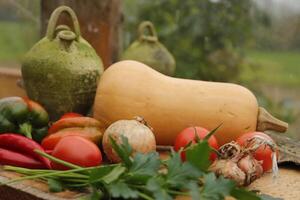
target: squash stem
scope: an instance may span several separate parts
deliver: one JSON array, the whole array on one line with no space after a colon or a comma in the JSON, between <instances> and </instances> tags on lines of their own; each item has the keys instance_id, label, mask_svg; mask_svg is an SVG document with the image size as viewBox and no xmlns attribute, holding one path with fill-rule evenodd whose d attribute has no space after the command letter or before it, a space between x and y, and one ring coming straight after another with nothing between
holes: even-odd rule
<instances>
[{"instance_id":1,"label":"squash stem","mask_svg":"<svg viewBox=\"0 0 300 200\"><path fill-rule=\"evenodd\" d=\"M286 131L288 128L288 123L287 123L276 118L266 111L264 108L260 107L259 108L258 118L257 125L257 131L273 130L279 132L286 132Z\"/></svg>"}]
</instances>

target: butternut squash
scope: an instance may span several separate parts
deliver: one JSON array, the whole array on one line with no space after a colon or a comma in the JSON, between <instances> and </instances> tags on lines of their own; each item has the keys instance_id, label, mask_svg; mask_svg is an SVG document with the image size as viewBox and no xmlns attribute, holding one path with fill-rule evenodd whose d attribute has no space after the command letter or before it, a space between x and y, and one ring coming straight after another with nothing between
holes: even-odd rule
<instances>
[{"instance_id":1,"label":"butternut squash","mask_svg":"<svg viewBox=\"0 0 300 200\"><path fill-rule=\"evenodd\" d=\"M154 130L157 144L162 145L173 145L176 135L185 128L191 126L201 126L210 130L221 124L223 124L216 134L219 144L223 144L233 140L243 133L256 130L263 131L268 129L282 132L286 131L288 124L274 118L263 109L258 107L257 101L254 95L247 89L239 85L228 83L208 82L175 78L164 75L139 62L126 60L116 63L109 67L104 73L101 78L98 86L94 104L94 117L101 122L107 127L112 123L121 119L131 119L135 116L142 116Z\"/></svg>"}]
</instances>

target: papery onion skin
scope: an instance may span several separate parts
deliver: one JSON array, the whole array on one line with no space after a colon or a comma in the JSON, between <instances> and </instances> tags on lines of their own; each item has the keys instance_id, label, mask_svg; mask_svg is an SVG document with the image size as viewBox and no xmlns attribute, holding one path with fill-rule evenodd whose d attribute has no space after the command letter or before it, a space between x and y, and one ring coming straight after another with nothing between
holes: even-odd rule
<instances>
[{"instance_id":1,"label":"papery onion skin","mask_svg":"<svg viewBox=\"0 0 300 200\"><path fill-rule=\"evenodd\" d=\"M237 163L232 160L228 160L222 159L220 160L215 160L213 164L210 166L209 170L215 173L217 176L222 175L226 178L228 178L233 180L238 184L236 185L242 186L244 185L246 178L246 174L238 167Z\"/></svg>"},{"instance_id":2,"label":"papery onion skin","mask_svg":"<svg viewBox=\"0 0 300 200\"><path fill-rule=\"evenodd\" d=\"M156 144L155 137L153 133L150 128L137 120L119 120L110 125L105 131L103 137L102 143L104 152L105 152L106 156L111 162L116 163L121 162L121 160L112 147L110 140L110 135L118 144L122 143L121 135L127 137L129 143L133 150L133 155L137 152L143 153L147 153L156 150Z\"/></svg>"},{"instance_id":3,"label":"papery onion skin","mask_svg":"<svg viewBox=\"0 0 300 200\"><path fill-rule=\"evenodd\" d=\"M277 159L278 157L278 150L276 149L276 145L272 138L266 134L262 132L251 132L244 134L241 136L236 140L238 144L240 144L242 147L247 145L247 141L248 141L255 137L261 138L265 140L265 144L260 144L258 148L254 151L254 158L259 161L263 161L262 165L264 172L270 171L272 168L273 163L272 162L272 155L273 151L275 151L277 155ZM273 149L267 144L274 145L274 149Z\"/></svg>"},{"instance_id":4,"label":"papery onion skin","mask_svg":"<svg viewBox=\"0 0 300 200\"><path fill-rule=\"evenodd\" d=\"M255 180L259 178L263 175L263 169L261 163L263 162L257 161L250 153L239 160L237 164L240 169L245 173L246 177L244 185L248 185L254 181Z\"/></svg>"}]
</instances>

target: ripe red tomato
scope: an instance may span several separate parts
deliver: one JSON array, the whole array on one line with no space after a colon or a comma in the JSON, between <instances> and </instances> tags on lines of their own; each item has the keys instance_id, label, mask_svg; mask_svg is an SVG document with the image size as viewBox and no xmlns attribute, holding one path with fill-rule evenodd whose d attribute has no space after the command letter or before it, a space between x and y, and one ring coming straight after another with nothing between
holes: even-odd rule
<instances>
[{"instance_id":1,"label":"ripe red tomato","mask_svg":"<svg viewBox=\"0 0 300 200\"><path fill-rule=\"evenodd\" d=\"M201 127L189 127L180 132L177 136L175 140L175 144L174 147L175 151L179 151L180 149L185 147L191 140L193 142L191 143L196 143L197 139L195 132L196 130L196 134L200 137L198 138L202 139L210 132L206 129ZM218 143L215 137L215 136L212 135L208 140L209 146L217 150L219 147ZM210 160L212 161L216 159L217 157L218 156L214 153L211 153L210 156ZM181 154L181 158L184 162L186 159L185 152L182 152Z\"/></svg>"},{"instance_id":2,"label":"ripe red tomato","mask_svg":"<svg viewBox=\"0 0 300 200\"><path fill-rule=\"evenodd\" d=\"M272 170L272 154L273 152L269 146L263 145L256 150L254 154L254 158L259 161L263 161L262 167L263 167L264 172L269 171L271 168ZM242 145L240 146L245 146L245 144L247 141L255 136L258 136L263 138L270 142L275 144L271 137L270 137L264 133L260 132L250 132L242 135L236 140L238 144ZM278 159L278 151L276 151L277 157Z\"/></svg>"},{"instance_id":3,"label":"ripe red tomato","mask_svg":"<svg viewBox=\"0 0 300 200\"><path fill-rule=\"evenodd\" d=\"M102 155L99 149L95 144L88 140L79 136L67 136L63 138L62 138L55 147L51 155L62 160L84 167L88 167L97 166L101 164L102 160ZM68 169L68 168L60 164L59 164L52 162L52 165L51 163L53 169L64 170Z\"/></svg>"},{"instance_id":4,"label":"ripe red tomato","mask_svg":"<svg viewBox=\"0 0 300 200\"><path fill-rule=\"evenodd\" d=\"M83 117L83 115L76 113L71 112L67 113L64 113L66 114L62 115L60 119L68 118L79 117Z\"/></svg>"}]
</instances>

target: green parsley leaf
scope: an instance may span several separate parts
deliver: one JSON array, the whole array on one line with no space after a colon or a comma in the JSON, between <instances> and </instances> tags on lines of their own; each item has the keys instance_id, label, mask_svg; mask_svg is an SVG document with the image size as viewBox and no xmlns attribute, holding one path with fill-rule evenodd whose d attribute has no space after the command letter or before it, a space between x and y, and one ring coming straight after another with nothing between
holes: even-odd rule
<instances>
[{"instance_id":1,"label":"green parsley leaf","mask_svg":"<svg viewBox=\"0 0 300 200\"><path fill-rule=\"evenodd\" d=\"M107 166L102 166L101 168L97 168L90 170L89 181L90 183L94 183L98 181L102 181L102 178L110 173L115 167L116 166L105 165Z\"/></svg>"},{"instance_id":2,"label":"green parsley leaf","mask_svg":"<svg viewBox=\"0 0 300 200\"><path fill-rule=\"evenodd\" d=\"M246 190L242 188L234 188L231 192L231 196L237 199L242 200L261 200L261 198L260 198L253 192Z\"/></svg>"},{"instance_id":3,"label":"green parsley leaf","mask_svg":"<svg viewBox=\"0 0 300 200\"><path fill-rule=\"evenodd\" d=\"M149 179L146 185L146 188L151 192L152 192L153 197L157 200L173 200L172 196L170 196L167 190L167 189L164 188L164 180L162 178L158 177L151 177L153 178Z\"/></svg>"},{"instance_id":4,"label":"green parsley leaf","mask_svg":"<svg viewBox=\"0 0 300 200\"><path fill-rule=\"evenodd\" d=\"M117 144L117 143L111 136L109 137L112 147L117 154L123 162L128 169L132 164L132 162L130 158L132 153L132 148L129 143L128 140L128 138L122 135L121 136L122 141L121 144Z\"/></svg>"},{"instance_id":5,"label":"green parsley leaf","mask_svg":"<svg viewBox=\"0 0 300 200\"><path fill-rule=\"evenodd\" d=\"M129 187L128 184L127 184L122 181L118 181L109 185L108 189L112 197L117 198L131 199L135 199L139 197L139 193L138 191L134 189Z\"/></svg>"},{"instance_id":6,"label":"green parsley leaf","mask_svg":"<svg viewBox=\"0 0 300 200\"><path fill-rule=\"evenodd\" d=\"M159 154L156 152L151 152L147 154L136 153L136 154L134 157L132 165L129 170L132 173L139 174L148 175L152 176L157 174L157 172L160 167L160 161Z\"/></svg>"},{"instance_id":7,"label":"green parsley leaf","mask_svg":"<svg viewBox=\"0 0 300 200\"><path fill-rule=\"evenodd\" d=\"M53 179L49 179L47 180L49 189L50 192L59 192L63 191L64 187L63 189L63 185L60 181Z\"/></svg>"},{"instance_id":8,"label":"green parsley leaf","mask_svg":"<svg viewBox=\"0 0 300 200\"><path fill-rule=\"evenodd\" d=\"M166 166L168 170L168 171L166 175L166 182L172 186L170 187L174 187L179 189L184 188L186 188L189 182L193 180L197 182L198 178L203 174L200 171L187 162L182 162L179 153L172 151L169 160L166 161Z\"/></svg>"},{"instance_id":9,"label":"green parsley leaf","mask_svg":"<svg viewBox=\"0 0 300 200\"><path fill-rule=\"evenodd\" d=\"M222 122L221 124L211 131L205 136L203 140L209 141L208 140L211 136L215 134L215 133L223 124Z\"/></svg>"},{"instance_id":10,"label":"green parsley leaf","mask_svg":"<svg viewBox=\"0 0 300 200\"><path fill-rule=\"evenodd\" d=\"M235 186L235 184L232 180L226 179L225 178L221 176L218 178L216 177L214 173L209 173L205 175L204 176L204 182L203 191L202 189L201 195L203 198L204 199L215 200L219 200L223 199L231 194L231 192Z\"/></svg>"},{"instance_id":11,"label":"green parsley leaf","mask_svg":"<svg viewBox=\"0 0 300 200\"><path fill-rule=\"evenodd\" d=\"M149 179L153 176L157 175L160 167L161 162L159 156L160 155L156 152L151 152L147 154L136 153L133 159L132 166L129 168L129 172L127 177L126 178L127 181L132 183L141 184L146 184Z\"/></svg>"},{"instance_id":12,"label":"green parsley leaf","mask_svg":"<svg viewBox=\"0 0 300 200\"><path fill-rule=\"evenodd\" d=\"M123 174L126 170L126 168L122 166L117 166L112 169L114 170L111 170L111 172L101 178L101 179L104 183L109 184L119 179L120 176L123 175Z\"/></svg>"},{"instance_id":13,"label":"green parsley leaf","mask_svg":"<svg viewBox=\"0 0 300 200\"><path fill-rule=\"evenodd\" d=\"M189 191L190 197L191 195L192 200L197 200L201 199L200 190L200 188L198 184L196 183L198 182L194 182L192 181L187 184L187 188Z\"/></svg>"},{"instance_id":14,"label":"green parsley leaf","mask_svg":"<svg viewBox=\"0 0 300 200\"><path fill-rule=\"evenodd\" d=\"M193 145L186 149L186 158L188 162L201 171L207 171L210 165L210 161L209 158L211 150L207 141L205 140L203 141L202 141Z\"/></svg>"},{"instance_id":15,"label":"green parsley leaf","mask_svg":"<svg viewBox=\"0 0 300 200\"><path fill-rule=\"evenodd\" d=\"M92 193L89 195L85 197L80 198L80 200L99 200L103 198L103 196L104 196L102 191L98 189L93 187L92 189Z\"/></svg>"}]
</instances>

